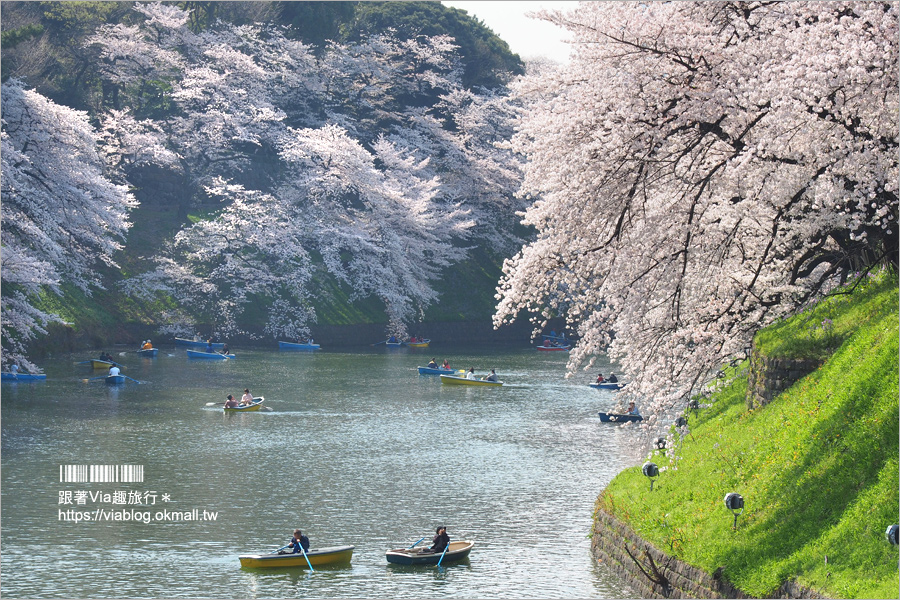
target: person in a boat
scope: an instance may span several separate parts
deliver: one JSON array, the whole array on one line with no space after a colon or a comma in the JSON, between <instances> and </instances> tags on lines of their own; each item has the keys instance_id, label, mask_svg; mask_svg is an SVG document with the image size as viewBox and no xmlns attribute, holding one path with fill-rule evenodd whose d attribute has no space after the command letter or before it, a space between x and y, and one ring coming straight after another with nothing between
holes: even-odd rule
<instances>
[{"instance_id":1,"label":"person in a boat","mask_svg":"<svg viewBox=\"0 0 900 600\"><path fill-rule=\"evenodd\" d=\"M629 404L625 414L632 415L638 415L639 413L634 401L630 401Z\"/></svg>"},{"instance_id":2,"label":"person in a boat","mask_svg":"<svg viewBox=\"0 0 900 600\"><path fill-rule=\"evenodd\" d=\"M293 553L301 553L301 545L304 552L309 552L310 544L308 537L302 534L301 529L294 529L293 536L289 545L292 549Z\"/></svg>"},{"instance_id":3,"label":"person in a boat","mask_svg":"<svg viewBox=\"0 0 900 600\"><path fill-rule=\"evenodd\" d=\"M485 377L484 380L487 381L492 382L496 382L499 380L496 374L494 369L491 369L490 374Z\"/></svg>"},{"instance_id":4,"label":"person in a boat","mask_svg":"<svg viewBox=\"0 0 900 600\"><path fill-rule=\"evenodd\" d=\"M444 359L442 363L441 368L446 369L451 369L448 359Z\"/></svg>"},{"instance_id":5,"label":"person in a boat","mask_svg":"<svg viewBox=\"0 0 900 600\"><path fill-rule=\"evenodd\" d=\"M110 362L113 362L112 356L110 355L104 350L105 351L101 351L100 355L99 360Z\"/></svg>"},{"instance_id":6,"label":"person in a boat","mask_svg":"<svg viewBox=\"0 0 900 600\"><path fill-rule=\"evenodd\" d=\"M150 340L147 340L143 343L142 348L143 349L152 349L152 344Z\"/></svg>"},{"instance_id":7,"label":"person in a boat","mask_svg":"<svg viewBox=\"0 0 900 600\"><path fill-rule=\"evenodd\" d=\"M597 378L596 383L604 383L605 380L603 375L600 373Z\"/></svg>"},{"instance_id":8,"label":"person in a boat","mask_svg":"<svg viewBox=\"0 0 900 600\"><path fill-rule=\"evenodd\" d=\"M472 380L476 379L475 372L474 368L470 368L466 374L466 379L468 379Z\"/></svg>"},{"instance_id":9,"label":"person in a boat","mask_svg":"<svg viewBox=\"0 0 900 600\"><path fill-rule=\"evenodd\" d=\"M16 363L12 363L9 367L9 372L16 378L19 370L19 365Z\"/></svg>"},{"instance_id":10,"label":"person in a boat","mask_svg":"<svg viewBox=\"0 0 900 600\"><path fill-rule=\"evenodd\" d=\"M437 368L436 358L432 358L430 362L428 363L427 367L430 368Z\"/></svg>"},{"instance_id":11,"label":"person in a boat","mask_svg":"<svg viewBox=\"0 0 900 600\"><path fill-rule=\"evenodd\" d=\"M441 553L450 544L450 539L447 533L445 526L437 526L436 533L433 539L433 544L430 549L432 551L436 553Z\"/></svg>"},{"instance_id":12,"label":"person in a boat","mask_svg":"<svg viewBox=\"0 0 900 600\"><path fill-rule=\"evenodd\" d=\"M253 403L253 397L248 388L244 390L244 393L241 400L241 405L248 405Z\"/></svg>"},{"instance_id":13,"label":"person in a boat","mask_svg":"<svg viewBox=\"0 0 900 600\"><path fill-rule=\"evenodd\" d=\"M388 343L397 343L397 338L395 335L391 335L388 340Z\"/></svg>"},{"instance_id":14,"label":"person in a boat","mask_svg":"<svg viewBox=\"0 0 900 600\"><path fill-rule=\"evenodd\" d=\"M223 344L223 348L221 353L225 355L229 354L229 349L227 343L225 344Z\"/></svg>"},{"instance_id":15,"label":"person in a boat","mask_svg":"<svg viewBox=\"0 0 900 600\"><path fill-rule=\"evenodd\" d=\"M120 374L120 370L119 367L114 364L110 367L108 375L112 376L116 376Z\"/></svg>"},{"instance_id":16,"label":"person in a boat","mask_svg":"<svg viewBox=\"0 0 900 600\"><path fill-rule=\"evenodd\" d=\"M208 353L212 353L214 352L214 348L210 338L207 341L206 352Z\"/></svg>"},{"instance_id":17,"label":"person in a boat","mask_svg":"<svg viewBox=\"0 0 900 600\"><path fill-rule=\"evenodd\" d=\"M612 373L611 372L609 376L607 379L608 382L613 383L617 383L617 377Z\"/></svg>"},{"instance_id":18,"label":"person in a boat","mask_svg":"<svg viewBox=\"0 0 900 600\"><path fill-rule=\"evenodd\" d=\"M234 408L239 406L239 404L237 400L232 396L234 395L229 394L226 401L224 405L226 409L227 408Z\"/></svg>"}]
</instances>

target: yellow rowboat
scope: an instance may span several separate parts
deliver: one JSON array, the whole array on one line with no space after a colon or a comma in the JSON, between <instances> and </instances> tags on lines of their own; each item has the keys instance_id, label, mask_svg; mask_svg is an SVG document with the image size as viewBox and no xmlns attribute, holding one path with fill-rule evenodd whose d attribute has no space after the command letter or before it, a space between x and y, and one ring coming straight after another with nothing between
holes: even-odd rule
<instances>
[{"instance_id":1,"label":"yellow rowboat","mask_svg":"<svg viewBox=\"0 0 900 600\"><path fill-rule=\"evenodd\" d=\"M503 381L489 381L478 379L468 379L463 376L448 375L442 374L440 376L442 384L445 384L479 386L488 386L499 387L503 385Z\"/></svg>"},{"instance_id":2,"label":"yellow rowboat","mask_svg":"<svg viewBox=\"0 0 900 600\"><path fill-rule=\"evenodd\" d=\"M278 554L271 553L262 555L240 555L239 559L242 567L258 568L281 567L299 567L308 568L307 558L302 553ZM314 567L329 565L349 563L355 546L351 545L315 549L305 552L310 564Z\"/></svg>"},{"instance_id":3,"label":"yellow rowboat","mask_svg":"<svg viewBox=\"0 0 900 600\"><path fill-rule=\"evenodd\" d=\"M231 412L246 412L255 411L259 410L261 406L264 401L264 397L254 397L251 404L236 406L238 407L225 407L224 410L226 413Z\"/></svg>"}]
</instances>

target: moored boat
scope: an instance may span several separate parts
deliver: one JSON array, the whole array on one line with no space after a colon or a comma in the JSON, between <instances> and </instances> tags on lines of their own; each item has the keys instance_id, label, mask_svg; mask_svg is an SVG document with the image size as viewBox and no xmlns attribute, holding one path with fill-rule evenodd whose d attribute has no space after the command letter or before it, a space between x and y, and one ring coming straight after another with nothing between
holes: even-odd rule
<instances>
[{"instance_id":1,"label":"moored boat","mask_svg":"<svg viewBox=\"0 0 900 600\"><path fill-rule=\"evenodd\" d=\"M604 382L602 383L593 383L589 384L590 387L599 389L614 390L622 389L627 384L619 382Z\"/></svg>"},{"instance_id":2,"label":"moored boat","mask_svg":"<svg viewBox=\"0 0 900 600\"><path fill-rule=\"evenodd\" d=\"M4 372L0 374L0 380L5 381L35 381L46 380L46 374L36 374L18 373Z\"/></svg>"},{"instance_id":3,"label":"moored boat","mask_svg":"<svg viewBox=\"0 0 900 600\"><path fill-rule=\"evenodd\" d=\"M638 414L617 414L600 412L599 415L601 422L617 422L617 423L642 421L643 417Z\"/></svg>"},{"instance_id":4,"label":"moored boat","mask_svg":"<svg viewBox=\"0 0 900 600\"><path fill-rule=\"evenodd\" d=\"M264 401L264 397L254 397L251 404L236 406L238 407L225 407L224 410L226 412L250 412L259 410Z\"/></svg>"},{"instance_id":5,"label":"moored boat","mask_svg":"<svg viewBox=\"0 0 900 600\"><path fill-rule=\"evenodd\" d=\"M306 556L302 553L279 554L275 553L256 555L240 555L239 559L242 567L257 568L284 567L297 567L308 568L310 563L313 567L349 563L355 546L350 545L313 549L306 552Z\"/></svg>"},{"instance_id":6,"label":"moored boat","mask_svg":"<svg viewBox=\"0 0 900 600\"><path fill-rule=\"evenodd\" d=\"M441 374L440 377L443 384L478 386L489 386L498 387L503 385L503 381L488 381L480 379L468 379L464 376L450 375Z\"/></svg>"},{"instance_id":7,"label":"moored boat","mask_svg":"<svg viewBox=\"0 0 900 600\"><path fill-rule=\"evenodd\" d=\"M312 343L296 343L281 341L279 341L279 350L302 351L312 351L320 349L320 345Z\"/></svg>"},{"instance_id":8,"label":"moored boat","mask_svg":"<svg viewBox=\"0 0 900 600\"><path fill-rule=\"evenodd\" d=\"M119 374L117 375L107 375L105 378L105 382L110 385L115 385L124 384L126 381L126 376Z\"/></svg>"},{"instance_id":9,"label":"moored boat","mask_svg":"<svg viewBox=\"0 0 900 600\"><path fill-rule=\"evenodd\" d=\"M385 557L389 563L405 565L424 565L441 563L442 565L447 563L461 560L468 557L474 545L473 541L465 540L450 543L445 553L437 552L423 548L404 548L388 550Z\"/></svg>"},{"instance_id":10,"label":"moored boat","mask_svg":"<svg viewBox=\"0 0 900 600\"><path fill-rule=\"evenodd\" d=\"M200 359L223 360L231 358L235 358L235 354L229 354L211 353L202 351L190 350L186 350L187 356L190 358Z\"/></svg>"},{"instance_id":11,"label":"moored boat","mask_svg":"<svg viewBox=\"0 0 900 600\"><path fill-rule=\"evenodd\" d=\"M205 348L208 346L208 342L199 340L191 340L189 339L176 337L175 340L176 345L183 345L198 348ZM215 349L220 349L224 348L224 343L212 343L212 347Z\"/></svg>"}]
</instances>

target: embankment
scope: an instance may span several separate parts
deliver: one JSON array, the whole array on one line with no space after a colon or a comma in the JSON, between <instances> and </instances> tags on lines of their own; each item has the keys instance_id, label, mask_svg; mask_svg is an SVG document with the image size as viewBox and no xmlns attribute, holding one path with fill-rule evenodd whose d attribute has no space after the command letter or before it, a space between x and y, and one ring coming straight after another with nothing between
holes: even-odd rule
<instances>
[{"instance_id":1,"label":"embankment","mask_svg":"<svg viewBox=\"0 0 900 600\"><path fill-rule=\"evenodd\" d=\"M898 598L898 549L886 540L885 529L897 523L900 509L898 371L898 293L895 275L864 281L850 294L833 297L802 314L760 332L754 343L754 359L738 368L734 380L688 416L688 429L667 452L655 451L647 458L659 466L660 473L652 488L638 465L619 474L598 498L592 545L595 558L621 574L643 597ZM723 503L730 492L742 495L745 507L735 515Z\"/></svg>"}]
</instances>

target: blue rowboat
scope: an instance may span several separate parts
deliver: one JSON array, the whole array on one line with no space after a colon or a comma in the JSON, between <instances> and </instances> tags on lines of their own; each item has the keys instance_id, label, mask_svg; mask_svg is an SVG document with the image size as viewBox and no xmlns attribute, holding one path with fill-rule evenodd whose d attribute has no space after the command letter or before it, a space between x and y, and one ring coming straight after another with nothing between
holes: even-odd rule
<instances>
[{"instance_id":1,"label":"blue rowboat","mask_svg":"<svg viewBox=\"0 0 900 600\"><path fill-rule=\"evenodd\" d=\"M226 413L235 412L250 412L259 410L261 406L264 401L264 397L254 397L252 403L247 405L243 405L235 407L225 407L224 410Z\"/></svg>"},{"instance_id":2,"label":"blue rowboat","mask_svg":"<svg viewBox=\"0 0 900 600\"><path fill-rule=\"evenodd\" d=\"M176 345L180 345L192 347L197 348L206 348L209 344L205 341L185 339L176 337L175 340ZM213 349L220 349L224 348L224 343L212 343Z\"/></svg>"},{"instance_id":3,"label":"blue rowboat","mask_svg":"<svg viewBox=\"0 0 900 600\"><path fill-rule=\"evenodd\" d=\"M404 548L388 550L385 557L389 563L404 565L424 565L437 564L440 560L441 564L462 560L468 557L474 545L473 541L464 541L450 542L446 553L437 552L424 548Z\"/></svg>"},{"instance_id":4,"label":"blue rowboat","mask_svg":"<svg viewBox=\"0 0 900 600\"><path fill-rule=\"evenodd\" d=\"M601 422L614 422L618 423L643 421L643 417L639 414L635 415L629 414L617 414L600 412L599 415Z\"/></svg>"},{"instance_id":5,"label":"blue rowboat","mask_svg":"<svg viewBox=\"0 0 900 600\"><path fill-rule=\"evenodd\" d=\"M589 384L590 387L598 389L615 390L621 389L627 384L618 382L604 382L602 383L593 383Z\"/></svg>"},{"instance_id":6,"label":"blue rowboat","mask_svg":"<svg viewBox=\"0 0 900 600\"><path fill-rule=\"evenodd\" d=\"M121 375L109 375L105 377L105 382L110 385L115 385L124 384L126 381L126 376L119 374Z\"/></svg>"},{"instance_id":7,"label":"blue rowboat","mask_svg":"<svg viewBox=\"0 0 900 600\"><path fill-rule=\"evenodd\" d=\"M312 343L294 343L282 341L279 341L279 350L292 351L314 351L320 349L320 345Z\"/></svg>"},{"instance_id":8,"label":"blue rowboat","mask_svg":"<svg viewBox=\"0 0 900 600\"><path fill-rule=\"evenodd\" d=\"M463 372L460 370L424 367L420 366L417 367L419 375L430 374L434 374L441 375L439 374L454 375Z\"/></svg>"},{"instance_id":9,"label":"blue rowboat","mask_svg":"<svg viewBox=\"0 0 900 600\"><path fill-rule=\"evenodd\" d=\"M148 349L140 349L136 352L140 355L144 357L156 357L158 353L158 348L150 348Z\"/></svg>"},{"instance_id":10,"label":"blue rowboat","mask_svg":"<svg viewBox=\"0 0 900 600\"><path fill-rule=\"evenodd\" d=\"M186 350L187 355L189 358L198 359L223 360L231 358L235 358L235 354L225 354L204 352L192 350Z\"/></svg>"},{"instance_id":11,"label":"blue rowboat","mask_svg":"<svg viewBox=\"0 0 900 600\"><path fill-rule=\"evenodd\" d=\"M46 380L46 375L44 374L10 373L8 372L0 373L0 380L5 381L37 381Z\"/></svg>"}]
</instances>

